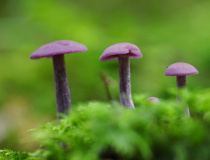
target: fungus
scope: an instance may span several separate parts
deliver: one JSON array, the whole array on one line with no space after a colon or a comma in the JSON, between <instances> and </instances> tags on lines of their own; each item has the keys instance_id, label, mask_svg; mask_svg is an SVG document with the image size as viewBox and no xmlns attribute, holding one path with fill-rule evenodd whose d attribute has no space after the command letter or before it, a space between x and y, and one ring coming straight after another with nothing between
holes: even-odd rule
<instances>
[{"instance_id":1,"label":"fungus","mask_svg":"<svg viewBox=\"0 0 210 160\"><path fill-rule=\"evenodd\" d=\"M132 58L142 58L142 56L141 52L137 46L133 44L129 43L117 43L107 48L103 53L100 58L100 61L116 60L117 58L119 62L119 71L120 89L120 100L123 106L130 108L135 108L133 102L131 94L130 74L130 64L129 59Z\"/></svg>"},{"instance_id":2,"label":"fungus","mask_svg":"<svg viewBox=\"0 0 210 160\"><path fill-rule=\"evenodd\" d=\"M48 58L52 57L53 61L54 73L55 84L56 92L56 99L57 105L58 119L60 119L59 113L67 114L71 108L70 89L69 91L68 81L66 73L66 69L65 65L64 54L67 54L77 52L83 52L87 51L87 49L85 45L73 41L65 40L61 40L59 41L55 41L42 46L35 51L31 54L30 59L37 59L46 57Z\"/></svg>"},{"instance_id":3,"label":"fungus","mask_svg":"<svg viewBox=\"0 0 210 160\"><path fill-rule=\"evenodd\" d=\"M187 75L191 75L198 74L198 70L193 66L187 63L179 62L173 64L168 67L165 73L165 76L176 76L177 78L177 87L178 89L185 88L186 86L186 77ZM189 116L190 116L189 108L187 106L186 111L186 115ZM178 97L177 98L178 100Z\"/></svg>"},{"instance_id":4,"label":"fungus","mask_svg":"<svg viewBox=\"0 0 210 160\"><path fill-rule=\"evenodd\" d=\"M148 97L146 100L153 103L160 103L160 102L159 98L155 97Z\"/></svg>"}]
</instances>

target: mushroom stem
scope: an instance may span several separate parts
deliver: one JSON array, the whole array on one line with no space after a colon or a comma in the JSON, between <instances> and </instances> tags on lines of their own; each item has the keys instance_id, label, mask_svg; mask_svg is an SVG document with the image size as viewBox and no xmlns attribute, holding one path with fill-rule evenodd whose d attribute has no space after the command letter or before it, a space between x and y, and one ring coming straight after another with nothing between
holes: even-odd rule
<instances>
[{"instance_id":1,"label":"mushroom stem","mask_svg":"<svg viewBox=\"0 0 210 160\"><path fill-rule=\"evenodd\" d=\"M187 87L186 86L186 76L177 76L177 88L179 89ZM187 105L185 111L186 116L190 117L190 113L189 108ZM177 100L180 100L179 96L177 96Z\"/></svg>"},{"instance_id":2,"label":"mushroom stem","mask_svg":"<svg viewBox=\"0 0 210 160\"><path fill-rule=\"evenodd\" d=\"M177 87L180 88L186 87L186 76L177 76Z\"/></svg>"},{"instance_id":3,"label":"mushroom stem","mask_svg":"<svg viewBox=\"0 0 210 160\"><path fill-rule=\"evenodd\" d=\"M130 70L129 55L127 54L123 54L125 55L118 55L119 65L119 72L120 88L120 100L123 106L124 105L126 107L131 108L135 108L133 102L131 95L131 91L130 78Z\"/></svg>"},{"instance_id":4,"label":"mushroom stem","mask_svg":"<svg viewBox=\"0 0 210 160\"><path fill-rule=\"evenodd\" d=\"M57 112L58 114L60 113L67 114L70 109L71 105L70 94L66 72L64 57L65 56L61 54L59 55L55 55L52 57L53 59L54 74L55 82L56 94L57 108ZM58 115L57 114L58 119L62 118Z\"/></svg>"}]
</instances>

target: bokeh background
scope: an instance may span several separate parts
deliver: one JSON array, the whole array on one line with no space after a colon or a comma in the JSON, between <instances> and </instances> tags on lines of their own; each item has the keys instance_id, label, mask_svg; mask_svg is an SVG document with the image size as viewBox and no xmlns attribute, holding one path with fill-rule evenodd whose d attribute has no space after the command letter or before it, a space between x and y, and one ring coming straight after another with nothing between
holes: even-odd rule
<instances>
[{"instance_id":1,"label":"bokeh background","mask_svg":"<svg viewBox=\"0 0 210 160\"><path fill-rule=\"evenodd\" d=\"M41 123L51 122L56 120L56 106L52 60L48 59L30 60L29 57L31 53L41 46L47 43L58 40L73 40L86 45L88 47L88 51L84 53L74 53L65 56L67 71L69 82L73 107L80 103L94 100L103 101L107 101L107 97L104 85L100 77L100 73L104 73L110 81L109 87L113 98L118 100L118 61L100 62L99 58L105 49L114 43L125 42L133 43L139 47L143 55L143 59L131 59L131 71L132 93L137 94L145 93L149 96L156 96L163 99L168 97L167 89L176 85L175 77L165 77L164 73L168 65L177 62L185 62L194 65L199 71L199 75L189 76L187 79L187 85L190 90L197 90L209 87L210 53L210 0L146 0L108 0L104 1L100 0L13 0L0 0L0 6L0 117L0 149L7 148L15 150L27 150L32 151L37 148L38 144L32 143L30 138L26 138L31 134L26 130L36 127Z\"/></svg>"}]
</instances>

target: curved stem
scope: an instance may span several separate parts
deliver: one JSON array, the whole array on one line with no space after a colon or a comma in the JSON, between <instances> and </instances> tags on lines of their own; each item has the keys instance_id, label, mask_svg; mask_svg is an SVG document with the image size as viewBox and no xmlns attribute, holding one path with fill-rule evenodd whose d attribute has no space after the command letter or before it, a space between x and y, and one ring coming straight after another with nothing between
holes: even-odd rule
<instances>
[{"instance_id":1,"label":"curved stem","mask_svg":"<svg viewBox=\"0 0 210 160\"><path fill-rule=\"evenodd\" d=\"M64 55L57 55L52 57L53 59L54 74L55 82L56 94L57 108L57 112L58 114L60 113L67 114L70 109L71 105L70 94L66 72L64 57ZM62 118L58 115L58 119Z\"/></svg>"},{"instance_id":2,"label":"curved stem","mask_svg":"<svg viewBox=\"0 0 210 160\"><path fill-rule=\"evenodd\" d=\"M126 107L131 108L135 108L133 102L131 94L131 90L130 77L130 70L129 55L127 54L125 55L120 55L118 56L119 64L119 72L120 88L120 100L123 106L124 105Z\"/></svg>"},{"instance_id":3,"label":"curved stem","mask_svg":"<svg viewBox=\"0 0 210 160\"><path fill-rule=\"evenodd\" d=\"M109 81L106 74L103 72L101 72L100 75L102 81L103 81L105 88L107 96L109 101L112 101L113 99L109 90L109 86L108 88L109 82L107 81Z\"/></svg>"}]
</instances>

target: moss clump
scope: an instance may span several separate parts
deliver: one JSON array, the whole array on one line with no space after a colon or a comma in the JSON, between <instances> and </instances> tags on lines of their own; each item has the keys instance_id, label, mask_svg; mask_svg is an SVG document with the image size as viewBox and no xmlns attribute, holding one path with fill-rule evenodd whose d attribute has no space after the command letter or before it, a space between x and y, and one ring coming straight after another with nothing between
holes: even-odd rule
<instances>
[{"instance_id":1,"label":"moss clump","mask_svg":"<svg viewBox=\"0 0 210 160\"><path fill-rule=\"evenodd\" d=\"M206 160L210 159L210 154L208 150L210 147L210 124L208 120L210 97L207 91L203 92L195 93L190 93L182 103L177 103L176 100L163 100L158 104L151 103L146 100L146 96L142 95L134 95L134 101L136 105L136 110L125 108L116 102L112 103L90 102L86 104L81 104L75 107L68 116L64 116L59 125L53 125L49 123L40 127L36 135L42 143L42 148L36 151L35 156L47 159L67 160L75 159L80 160L84 159L88 160L111 159L129 160L138 159L161 159L159 160L168 159L184 159L199 159ZM185 116L184 110L187 102L191 112L191 118Z\"/></svg>"},{"instance_id":2,"label":"moss clump","mask_svg":"<svg viewBox=\"0 0 210 160\"><path fill-rule=\"evenodd\" d=\"M17 152L7 149L3 150L0 150L0 160L38 160L38 158L33 158L29 156L28 152Z\"/></svg>"},{"instance_id":3,"label":"moss clump","mask_svg":"<svg viewBox=\"0 0 210 160\"><path fill-rule=\"evenodd\" d=\"M3 149L0 153L0 159L5 160L9 159L20 160L30 159L63 160L103 160L107 159L118 160L136 160L140 159L151 160L166 160L170 159L177 160L195 160L199 159L206 160L210 160L210 154L209 150L210 146L210 123L209 119L210 105L210 94L209 90L199 92L189 93L187 97L185 93L180 94L182 101L178 103L175 99L171 100L160 100L160 103L153 103L146 101L146 95L134 95L134 101L136 109L129 109L122 106L117 102L104 103L100 102L91 102L75 106L69 115L63 115L59 125L50 123L43 125L39 128L36 128L35 136L42 144L40 148L33 153L28 154L27 152L21 153ZM185 114L186 103L188 104L192 116L188 118Z\"/></svg>"}]
</instances>

